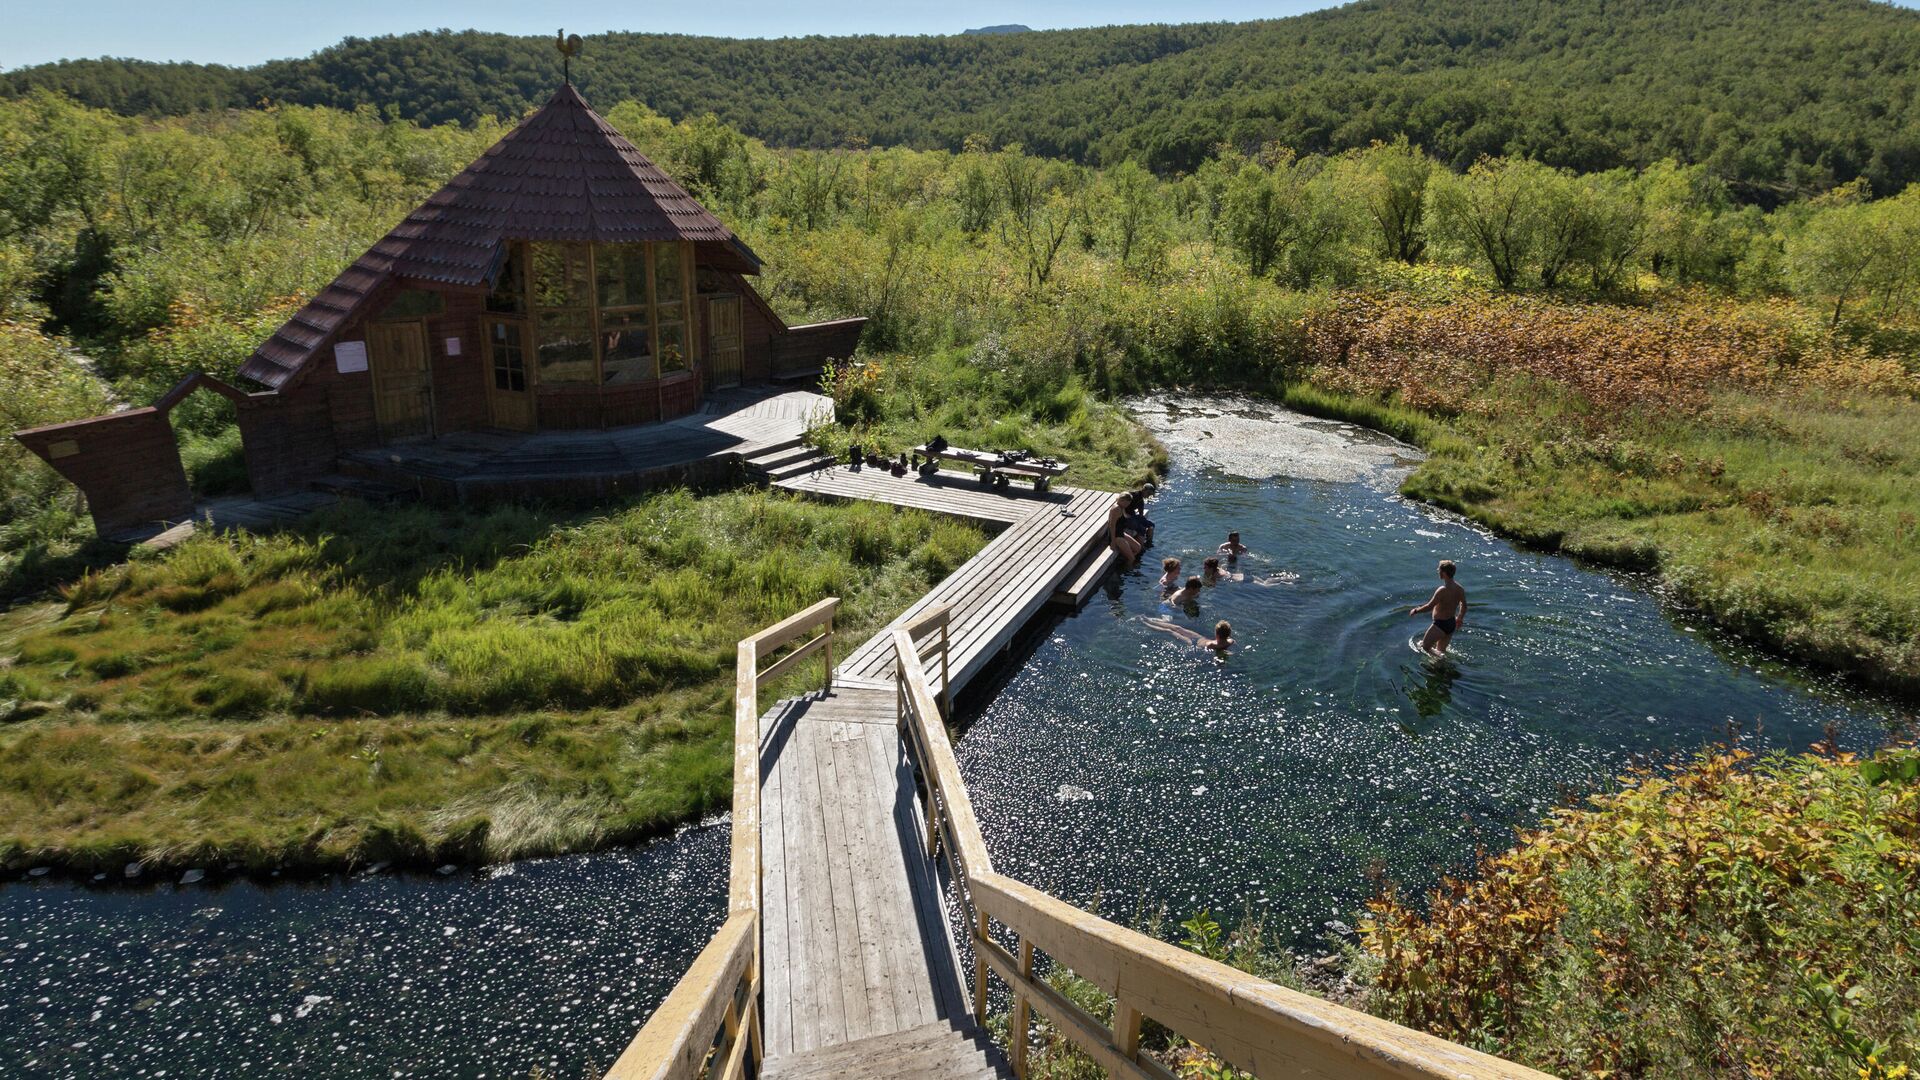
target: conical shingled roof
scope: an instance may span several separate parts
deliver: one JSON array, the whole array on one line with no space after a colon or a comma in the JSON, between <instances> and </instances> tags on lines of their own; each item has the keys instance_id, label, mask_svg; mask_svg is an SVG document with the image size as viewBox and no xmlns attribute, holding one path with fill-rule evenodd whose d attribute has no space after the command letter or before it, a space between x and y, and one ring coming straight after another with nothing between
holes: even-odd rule
<instances>
[{"instance_id":1,"label":"conical shingled roof","mask_svg":"<svg viewBox=\"0 0 1920 1080\"><path fill-rule=\"evenodd\" d=\"M284 324L240 369L244 376L274 388L284 387L388 281L483 287L497 273L504 240L585 241L604 243L683 241L699 245L701 263L744 272L758 272L757 258L716 218L587 105L572 85L568 85L420 206Z\"/></svg>"}]
</instances>

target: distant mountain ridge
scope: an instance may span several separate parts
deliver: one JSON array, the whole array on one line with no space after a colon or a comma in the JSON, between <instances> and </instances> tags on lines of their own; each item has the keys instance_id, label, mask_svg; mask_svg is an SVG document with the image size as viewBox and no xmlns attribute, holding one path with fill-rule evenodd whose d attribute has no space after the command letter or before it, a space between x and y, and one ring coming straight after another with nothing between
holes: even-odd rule
<instances>
[{"instance_id":1,"label":"distant mountain ridge","mask_svg":"<svg viewBox=\"0 0 1920 1080\"><path fill-rule=\"evenodd\" d=\"M962 36L969 36L1020 33L1031 32L1031 28L1023 24L1001 24L990 26L962 30Z\"/></svg>"},{"instance_id":2,"label":"distant mountain ridge","mask_svg":"<svg viewBox=\"0 0 1920 1080\"><path fill-rule=\"evenodd\" d=\"M1303 152L1334 151L1404 134L1459 168L1486 154L1525 154L1581 171L1636 165L1667 156L1706 164L1748 198L1766 202L1864 175L1882 195L1920 176L1920 12L1859 0L1363 0L1338 8L1271 21L938 36L869 36L739 40L625 32L591 37L573 71L585 95L604 107L631 97L674 119L707 113L775 145L825 148L853 144L957 148L974 132L1039 153L1103 164L1131 157L1163 171L1189 170L1222 141L1249 147L1276 140ZM43 65L0 74L0 95L48 87L126 113L173 113L274 102L377 108L427 123L524 114L559 83L559 59L548 38L437 31L372 39L350 38L308 57L241 68L104 59Z\"/></svg>"}]
</instances>

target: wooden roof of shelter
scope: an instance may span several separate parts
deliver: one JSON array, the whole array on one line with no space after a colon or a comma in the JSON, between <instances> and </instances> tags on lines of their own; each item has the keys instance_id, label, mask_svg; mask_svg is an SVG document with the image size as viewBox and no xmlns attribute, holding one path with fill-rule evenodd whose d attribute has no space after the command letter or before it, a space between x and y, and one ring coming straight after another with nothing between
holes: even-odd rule
<instances>
[{"instance_id":1,"label":"wooden roof of shelter","mask_svg":"<svg viewBox=\"0 0 1920 1080\"><path fill-rule=\"evenodd\" d=\"M503 262L506 240L612 242L681 241L697 244L701 263L743 273L758 273L759 259L708 211L592 109L571 85L562 86L547 102L414 211L283 324L240 368L241 375L276 389L286 386L386 284L489 287Z\"/></svg>"}]
</instances>

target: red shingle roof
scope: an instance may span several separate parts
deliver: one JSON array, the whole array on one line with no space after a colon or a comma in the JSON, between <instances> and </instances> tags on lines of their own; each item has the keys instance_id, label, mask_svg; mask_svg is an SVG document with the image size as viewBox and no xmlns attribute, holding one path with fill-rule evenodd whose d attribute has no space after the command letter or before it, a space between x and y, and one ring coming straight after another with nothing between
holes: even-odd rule
<instances>
[{"instance_id":1,"label":"red shingle roof","mask_svg":"<svg viewBox=\"0 0 1920 1080\"><path fill-rule=\"evenodd\" d=\"M613 243L684 241L698 244L701 264L756 273L759 261L725 226L594 111L569 84L413 212L287 321L241 368L242 375L276 389L286 385L389 280L474 287L487 285L498 266L502 242L508 239Z\"/></svg>"}]
</instances>

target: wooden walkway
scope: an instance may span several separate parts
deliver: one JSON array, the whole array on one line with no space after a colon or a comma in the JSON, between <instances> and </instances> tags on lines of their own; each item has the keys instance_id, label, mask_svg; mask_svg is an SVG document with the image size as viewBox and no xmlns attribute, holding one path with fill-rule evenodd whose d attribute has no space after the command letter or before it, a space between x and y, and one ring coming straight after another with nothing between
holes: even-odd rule
<instances>
[{"instance_id":1,"label":"wooden walkway","mask_svg":"<svg viewBox=\"0 0 1920 1080\"><path fill-rule=\"evenodd\" d=\"M881 633L854 650L836 670L834 692L783 701L761 717L762 944L765 1076L887 1075L920 1079L1007 1076L1005 1063L973 1023L944 903L945 872L926 847L927 828L898 724L892 631L940 605L949 605L948 656L954 693L978 675L1055 593L1099 562L1109 493L1057 488L1046 494L989 491L962 477L897 478L881 471L837 466L778 483L784 489L835 500L862 499L941 512L1003 527L996 537Z\"/></svg>"}]
</instances>

